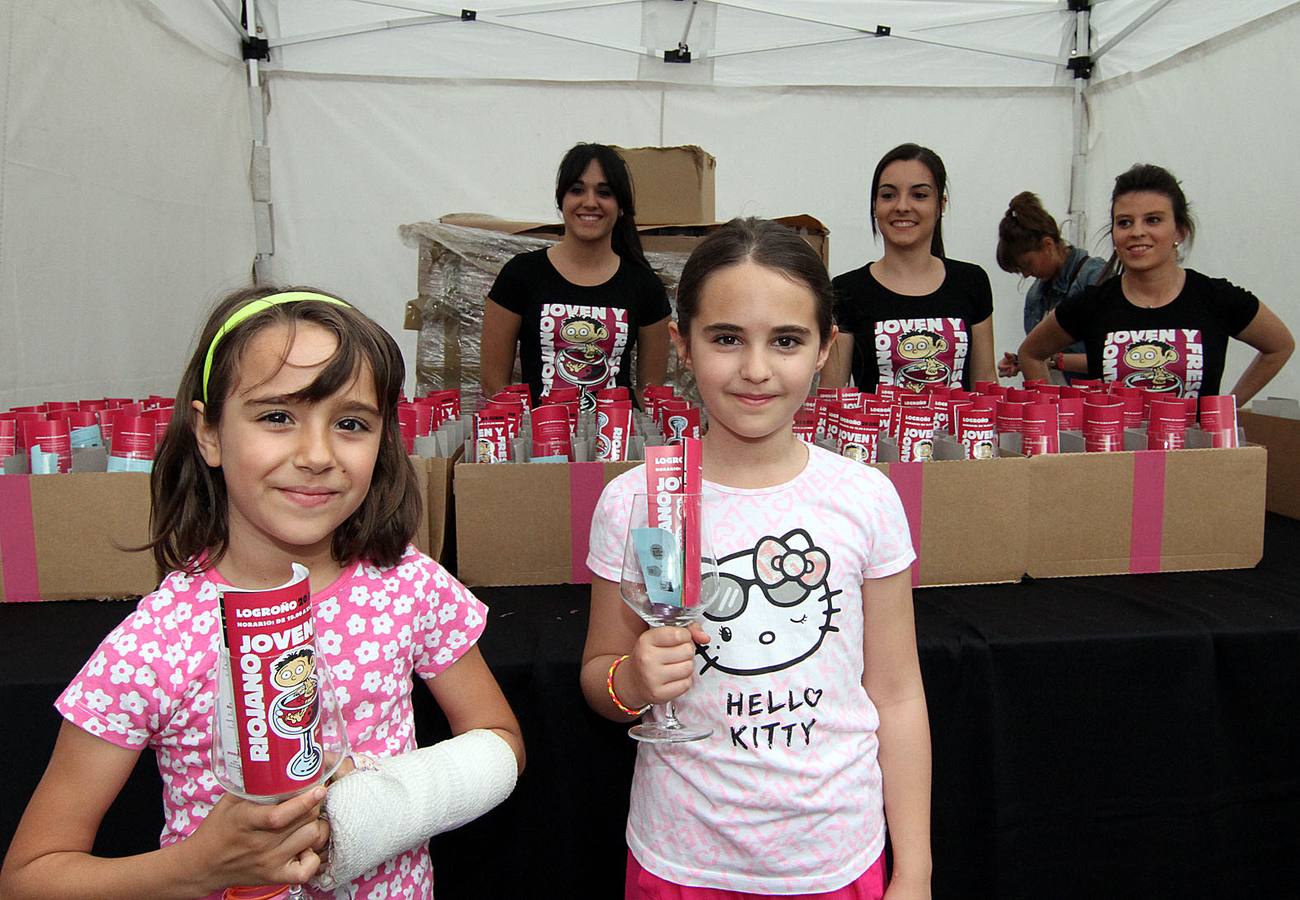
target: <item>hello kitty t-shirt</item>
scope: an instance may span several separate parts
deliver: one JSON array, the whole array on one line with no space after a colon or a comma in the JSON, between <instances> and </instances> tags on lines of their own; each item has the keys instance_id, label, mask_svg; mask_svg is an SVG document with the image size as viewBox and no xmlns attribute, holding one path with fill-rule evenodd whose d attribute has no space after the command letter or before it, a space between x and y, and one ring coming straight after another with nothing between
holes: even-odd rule
<instances>
[{"instance_id":1,"label":"hello kitty t-shirt","mask_svg":"<svg viewBox=\"0 0 1300 900\"><path fill-rule=\"evenodd\" d=\"M705 482L710 530L724 589L702 624L713 640L697 651L695 683L674 705L681 721L714 729L711 738L681 745L639 745L626 835L630 849L645 870L676 884L758 893L810 893L837 890L861 875L883 852L885 833L881 776L877 758L878 713L863 687L863 582L905 570L915 558L904 512L891 482L876 470L811 445L805 469L788 483L760 489L738 489ZM597 576L618 582L632 495L646 492L644 467L637 467L607 484L593 518L588 565Z\"/></svg>"},{"instance_id":2,"label":"hello kitty t-shirt","mask_svg":"<svg viewBox=\"0 0 1300 900\"><path fill-rule=\"evenodd\" d=\"M196 577L173 571L105 639L54 705L70 723L125 749L154 749L163 786L164 825L159 846L168 846L192 834L223 793L213 776L209 763L220 634L217 573L211 570ZM383 758L416 749L411 697L412 674L426 680L446 670L474 645L486 625L486 607L434 560L409 545L398 565L385 569L362 563L345 570L333 584L312 596L317 650L326 660L345 713L351 750ZM427 847L421 845L340 888L338 896L368 900L384 898L430 898L433 894L432 868ZM337 896L308 887L304 892L313 899Z\"/></svg>"}]
</instances>

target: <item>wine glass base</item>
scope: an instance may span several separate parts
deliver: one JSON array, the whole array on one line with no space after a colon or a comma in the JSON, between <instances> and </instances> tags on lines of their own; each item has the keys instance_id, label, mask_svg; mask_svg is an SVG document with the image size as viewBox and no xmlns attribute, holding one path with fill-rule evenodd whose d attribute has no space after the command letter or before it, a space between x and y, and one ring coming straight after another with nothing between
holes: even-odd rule
<instances>
[{"instance_id":1,"label":"wine glass base","mask_svg":"<svg viewBox=\"0 0 1300 900\"><path fill-rule=\"evenodd\" d=\"M673 725L662 722L650 722L636 725L629 729L629 735L637 741L654 744L661 743L679 743L695 741L704 739L712 735L712 729L691 727L679 724Z\"/></svg>"}]
</instances>

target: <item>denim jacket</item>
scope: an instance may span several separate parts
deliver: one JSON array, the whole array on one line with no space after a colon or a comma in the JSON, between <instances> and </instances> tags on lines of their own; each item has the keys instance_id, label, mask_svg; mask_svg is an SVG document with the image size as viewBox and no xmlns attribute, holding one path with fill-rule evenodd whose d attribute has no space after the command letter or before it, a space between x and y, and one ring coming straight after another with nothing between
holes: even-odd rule
<instances>
[{"instance_id":1,"label":"denim jacket","mask_svg":"<svg viewBox=\"0 0 1300 900\"><path fill-rule=\"evenodd\" d=\"M1084 249L1072 248L1056 277L1050 282L1040 279L1036 280L1026 293L1024 308L1024 324L1026 335L1051 311L1067 298L1076 296L1098 281L1105 266L1105 259L1090 257ZM1065 353L1085 353L1083 342L1079 341L1066 348Z\"/></svg>"}]
</instances>

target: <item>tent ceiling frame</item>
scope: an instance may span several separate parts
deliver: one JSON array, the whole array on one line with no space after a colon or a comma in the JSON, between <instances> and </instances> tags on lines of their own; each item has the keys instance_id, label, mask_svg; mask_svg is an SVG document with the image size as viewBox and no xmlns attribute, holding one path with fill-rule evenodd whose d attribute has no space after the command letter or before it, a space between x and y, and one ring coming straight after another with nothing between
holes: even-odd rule
<instances>
[{"instance_id":1,"label":"tent ceiling frame","mask_svg":"<svg viewBox=\"0 0 1300 900\"><path fill-rule=\"evenodd\" d=\"M1151 6L1130 23L1114 35L1091 55L1094 62L1107 53L1164 8L1173 0L1154 0Z\"/></svg>"}]
</instances>

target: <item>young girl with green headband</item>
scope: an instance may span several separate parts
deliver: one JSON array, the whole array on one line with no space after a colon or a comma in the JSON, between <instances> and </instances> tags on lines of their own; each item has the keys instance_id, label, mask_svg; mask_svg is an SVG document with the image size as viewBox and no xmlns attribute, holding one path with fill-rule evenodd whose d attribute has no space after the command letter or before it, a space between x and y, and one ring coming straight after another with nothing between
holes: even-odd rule
<instances>
[{"instance_id":1,"label":"young girl with green headband","mask_svg":"<svg viewBox=\"0 0 1300 900\"><path fill-rule=\"evenodd\" d=\"M309 882L306 895L432 897L428 836L471 819L505 798L524 762L517 721L476 647L487 609L439 565L409 544L422 508L414 473L402 445L396 413L405 370L399 348L382 328L342 299L314 291L257 288L236 292L215 306L181 381L174 416L152 473L151 551L166 577L102 643L55 704L65 719L45 775L30 801L0 874L0 896L21 897L171 898L218 897L230 886ZM271 806L223 794L209 766L221 634L218 595L223 585L263 588L285 583L295 562L309 569L316 651L329 665L351 744L365 770ZM99 825L146 746L155 752L163 782L165 823L158 851L111 860L90 853ZM417 752L410 694L412 674L426 683L457 737Z\"/></svg>"}]
</instances>

